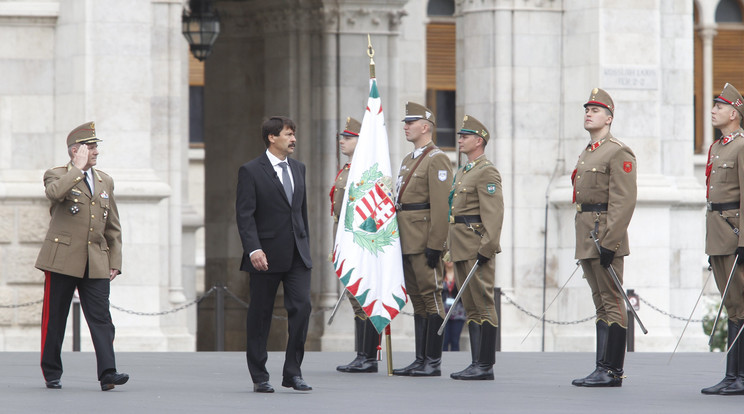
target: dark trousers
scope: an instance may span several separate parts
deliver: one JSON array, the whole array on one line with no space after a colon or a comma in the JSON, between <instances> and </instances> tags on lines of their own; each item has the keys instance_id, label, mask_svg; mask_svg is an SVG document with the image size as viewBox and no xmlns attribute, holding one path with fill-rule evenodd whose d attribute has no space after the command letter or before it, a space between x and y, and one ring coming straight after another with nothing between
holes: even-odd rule
<instances>
[{"instance_id":1,"label":"dark trousers","mask_svg":"<svg viewBox=\"0 0 744 414\"><path fill-rule=\"evenodd\" d=\"M305 265L295 248L292 265L289 271L280 273L255 273L250 275L249 285L250 289L250 304L247 315L247 364L254 383L269 381L269 374L265 367L267 359L267 341L270 329L276 293L280 282L284 286L284 304L288 317L288 339L283 370L283 377L288 378L302 375L300 366L304 357L304 346L307 334L311 309L310 293L311 271Z\"/></svg>"},{"instance_id":2,"label":"dark trousers","mask_svg":"<svg viewBox=\"0 0 744 414\"><path fill-rule=\"evenodd\" d=\"M60 379L63 371L61 356L61 349L64 338L67 319L75 288L79 293L81 307L88 325L96 354L98 379L100 379L105 371L116 369L113 343L115 332L109 309L110 279L90 279L86 268L84 279L51 272L45 272L44 298L42 315L41 350L41 368L45 381Z\"/></svg>"},{"instance_id":3,"label":"dark trousers","mask_svg":"<svg viewBox=\"0 0 744 414\"><path fill-rule=\"evenodd\" d=\"M460 320L450 319L445 327L444 334L444 340L443 351L459 351L459 343L461 334L464 324L465 320Z\"/></svg>"}]
</instances>

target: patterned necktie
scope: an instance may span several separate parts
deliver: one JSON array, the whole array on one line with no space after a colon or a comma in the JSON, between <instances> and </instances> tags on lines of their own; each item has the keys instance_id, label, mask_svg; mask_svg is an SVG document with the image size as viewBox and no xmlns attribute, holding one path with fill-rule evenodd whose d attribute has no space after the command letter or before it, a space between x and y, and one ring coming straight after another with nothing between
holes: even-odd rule
<instances>
[{"instance_id":1,"label":"patterned necktie","mask_svg":"<svg viewBox=\"0 0 744 414\"><path fill-rule=\"evenodd\" d=\"M93 192L93 191L89 182L88 177L89 177L87 172L84 172L84 179L86 186L89 190L92 196Z\"/></svg>"},{"instance_id":2,"label":"patterned necktie","mask_svg":"<svg viewBox=\"0 0 744 414\"><path fill-rule=\"evenodd\" d=\"M292 202L292 198L293 192L289 174L288 171L288 166L287 162L281 162L278 164L282 169L282 183L288 200L291 206Z\"/></svg>"}]
</instances>

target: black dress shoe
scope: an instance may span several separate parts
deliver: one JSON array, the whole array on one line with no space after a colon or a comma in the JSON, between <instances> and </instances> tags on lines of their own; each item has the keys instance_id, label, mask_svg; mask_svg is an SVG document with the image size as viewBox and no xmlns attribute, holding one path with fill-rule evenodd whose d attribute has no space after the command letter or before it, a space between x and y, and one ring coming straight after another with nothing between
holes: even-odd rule
<instances>
[{"instance_id":1,"label":"black dress shoe","mask_svg":"<svg viewBox=\"0 0 744 414\"><path fill-rule=\"evenodd\" d=\"M265 382L254 383L253 388L254 392L261 393L274 393L274 389L268 381L263 381Z\"/></svg>"},{"instance_id":2,"label":"black dress shoe","mask_svg":"<svg viewBox=\"0 0 744 414\"><path fill-rule=\"evenodd\" d=\"M309 391L313 388L307 384L301 376L295 376L290 378L284 378L282 382L282 386L288 388L292 388L298 391Z\"/></svg>"},{"instance_id":3,"label":"black dress shoe","mask_svg":"<svg viewBox=\"0 0 744 414\"><path fill-rule=\"evenodd\" d=\"M46 387L50 389L60 389L62 388L61 383L59 379L55 379L55 380L46 381Z\"/></svg>"},{"instance_id":4,"label":"black dress shoe","mask_svg":"<svg viewBox=\"0 0 744 414\"><path fill-rule=\"evenodd\" d=\"M100 381L101 389L103 391L107 391L115 388L115 385L122 385L126 383L129 379L129 375L125 373L119 373L115 371L111 371L111 372L104 374Z\"/></svg>"}]
</instances>

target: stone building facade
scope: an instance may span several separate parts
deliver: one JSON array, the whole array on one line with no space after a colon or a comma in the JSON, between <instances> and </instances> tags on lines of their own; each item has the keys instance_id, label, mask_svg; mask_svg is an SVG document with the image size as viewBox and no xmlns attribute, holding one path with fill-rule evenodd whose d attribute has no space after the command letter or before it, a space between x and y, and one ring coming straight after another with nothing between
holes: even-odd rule
<instances>
[{"instance_id":1,"label":"stone building facade","mask_svg":"<svg viewBox=\"0 0 744 414\"><path fill-rule=\"evenodd\" d=\"M367 33L371 35L394 165L410 150L400 123L405 102L437 103L436 89L452 93L448 117L458 121L466 113L478 117L494 136L485 150L502 174L506 211L501 254L496 257L496 284L502 288L502 350L592 350L593 324L547 325L520 342L535 320L519 308L539 316L573 271L573 213L569 175L589 136L582 128L583 104L593 86L609 90L617 106L612 133L633 148L638 158L639 203L630 227L631 254L626 261L626 287L635 289L644 301L639 312L650 333L636 336L636 350L670 351L684 323L651 309L645 302L674 315L688 316L707 274L704 250L704 191L699 174L700 147L713 140L713 133L696 147L696 113L703 117L717 87L712 76L698 98L694 84L716 65L696 53L694 36L714 36L718 7L743 6L736 0L216 0L223 28L204 71L204 112L203 187L195 187L194 163L189 164L187 46L179 30L183 0L29 0L0 2L0 181L0 305L16 305L41 299L42 274L32 267L49 218L40 179L44 169L67 161L63 141L68 130L86 120L95 120L102 138L100 168L115 176L124 230L124 275L113 283L111 302L122 308L153 313L187 304L198 295L195 245L204 246L204 286L223 285L239 297L247 298L247 275L238 270L242 251L235 224L234 199L238 166L264 152L259 126L266 116L283 113L298 122L296 158L306 164L314 266L312 288L314 312L307 344L310 350L352 350L351 310L345 304L331 327L324 322L341 289L327 260L332 238L327 192L343 159L337 149L336 134L346 116L361 118L368 93ZM114 310L118 350L214 350L214 296L197 305L165 316L140 316ZM0 350L34 350L38 345L40 304L0 310ZM550 320L577 321L593 314L587 284L576 274L546 316ZM226 350L243 350L245 341L245 310L239 301L226 300ZM412 318L402 314L392 324L395 350L412 350ZM432 86L432 66L452 57L451 86ZM452 25L452 50L429 49L436 40L431 24ZM704 351L706 342L700 329L689 329L682 348ZM285 330L281 319L275 319L270 348L282 349ZM704 54L713 55L715 44L703 37ZM455 147L449 149L454 164L459 162ZM194 236L203 225L203 242ZM204 199L203 208L188 201Z\"/></svg>"}]
</instances>

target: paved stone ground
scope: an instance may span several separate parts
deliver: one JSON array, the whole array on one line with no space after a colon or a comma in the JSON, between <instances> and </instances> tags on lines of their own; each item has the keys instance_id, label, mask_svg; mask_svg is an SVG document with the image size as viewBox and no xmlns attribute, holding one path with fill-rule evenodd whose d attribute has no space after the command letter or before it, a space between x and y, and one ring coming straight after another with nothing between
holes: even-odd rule
<instances>
[{"instance_id":1,"label":"paved stone ground","mask_svg":"<svg viewBox=\"0 0 744 414\"><path fill-rule=\"evenodd\" d=\"M95 359L93 353L66 353L62 356L65 367L62 390L46 390L40 373L38 353L2 352L0 356L0 413L253 413L613 413L740 413L744 404L744 396L705 396L699 393L700 388L714 384L722 378L724 359L721 353L679 353L669 365L669 353L629 353L626 360L626 379L622 388L592 389L570 386L571 379L588 374L593 368L593 353L498 353L494 381L463 382L449 379L448 374L469 364L469 352L444 353L443 377L433 378L387 377L384 362L378 374L342 374L335 371L335 366L353 359L351 353L307 352L303 366L303 377L315 389L307 394L280 387L283 353L270 353L268 367L277 392L273 394L254 394L243 353L117 353L119 369L133 376L129 383L108 392L101 392L95 377ZM395 367L407 365L413 357L412 352L395 353Z\"/></svg>"}]
</instances>

